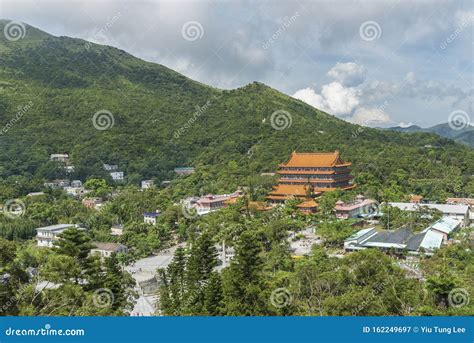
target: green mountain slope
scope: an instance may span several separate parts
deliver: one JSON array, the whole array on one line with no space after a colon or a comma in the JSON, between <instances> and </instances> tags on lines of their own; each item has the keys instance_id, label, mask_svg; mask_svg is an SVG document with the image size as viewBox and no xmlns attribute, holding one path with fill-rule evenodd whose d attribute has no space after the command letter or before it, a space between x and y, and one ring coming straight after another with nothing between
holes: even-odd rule
<instances>
[{"instance_id":1,"label":"green mountain slope","mask_svg":"<svg viewBox=\"0 0 474 343\"><path fill-rule=\"evenodd\" d=\"M474 126L468 126L456 129L457 125L449 125L449 123L443 123L430 127L426 128L422 128L418 126L414 125L407 127L394 127L388 128L388 130L402 132L427 132L436 134L442 137L448 138L460 143L468 145L474 148Z\"/></svg>"},{"instance_id":2,"label":"green mountain slope","mask_svg":"<svg viewBox=\"0 0 474 343\"><path fill-rule=\"evenodd\" d=\"M172 169L177 166L194 165L198 172L181 183L181 193L216 191L227 191L248 183L248 177L267 171L272 171L294 151L323 151L340 150L344 158L354 163L354 172L358 181L366 185L390 185L395 181L406 191L459 193L471 182L474 169L474 151L444 138L424 133L410 135L367 128L345 122L259 83L253 83L238 89L227 91L216 89L191 80L163 66L143 61L115 48L97 45L78 39L54 37L26 25L26 37L15 42L0 38L0 123L3 127L0 131L0 178L21 174L36 179L61 177L63 172L48 160L51 153L70 153L76 171L69 177L83 179L93 176L106 176L101 163L117 163L127 176L130 184L145 178L154 178L158 181L174 177ZM93 124L93 115L102 109L113 113L114 125L106 130L97 130ZM291 126L279 131L272 126L271 114L282 109L291 115ZM426 149L425 144L442 148ZM1 32L5 22L0 22Z\"/></svg>"}]
</instances>

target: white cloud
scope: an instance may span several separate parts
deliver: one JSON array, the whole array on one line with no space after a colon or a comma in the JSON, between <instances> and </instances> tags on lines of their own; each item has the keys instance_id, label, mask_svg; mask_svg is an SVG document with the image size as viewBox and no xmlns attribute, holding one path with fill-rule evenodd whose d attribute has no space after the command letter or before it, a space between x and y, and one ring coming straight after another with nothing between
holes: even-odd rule
<instances>
[{"instance_id":1,"label":"white cloud","mask_svg":"<svg viewBox=\"0 0 474 343\"><path fill-rule=\"evenodd\" d=\"M380 108L371 108L359 107L354 113L351 119L352 122L358 124L366 126L390 123L391 119L389 115L384 111Z\"/></svg>"},{"instance_id":2,"label":"white cloud","mask_svg":"<svg viewBox=\"0 0 474 343\"><path fill-rule=\"evenodd\" d=\"M359 96L360 94L358 90L352 87L344 87L340 82L333 82L323 86L321 90L321 94L317 94L313 89L309 88L301 89L294 93L293 97L301 100L316 108L334 115L346 116L350 115L355 108L359 105Z\"/></svg>"},{"instance_id":3,"label":"white cloud","mask_svg":"<svg viewBox=\"0 0 474 343\"><path fill-rule=\"evenodd\" d=\"M398 125L398 127L405 128L409 127L414 125L413 122L407 122L409 123L401 122Z\"/></svg>"},{"instance_id":4,"label":"white cloud","mask_svg":"<svg viewBox=\"0 0 474 343\"><path fill-rule=\"evenodd\" d=\"M342 84L351 87L356 86L364 82L366 75L366 69L361 65L351 62L346 63L342 63L338 62L327 74L330 78L331 77Z\"/></svg>"}]
</instances>

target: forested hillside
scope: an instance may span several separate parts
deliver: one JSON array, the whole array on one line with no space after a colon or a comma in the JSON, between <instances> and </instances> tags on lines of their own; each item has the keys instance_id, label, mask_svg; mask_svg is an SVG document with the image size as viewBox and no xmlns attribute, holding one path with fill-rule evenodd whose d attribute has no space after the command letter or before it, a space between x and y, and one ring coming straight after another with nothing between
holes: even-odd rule
<instances>
[{"instance_id":1,"label":"forested hillside","mask_svg":"<svg viewBox=\"0 0 474 343\"><path fill-rule=\"evenodd\" d=\"M118 164L130 184L138 184L140 179L154 178L157 182L175 177L171 169L178 166L195 166L197 172L176 188L177 195L210 192L233 191L238 185L247 185L262 172L274 171L277 165L286 159L292 151L327 151L340 150L344 159L353 162L356 181L368 190L384 185L388 193L384 197L411 192L439 198L449 195L474 195L474 150L432 134L418 133L410 135L367 128L345 122L259 83L253 83L235 90L218 90L191 80L161 65L145 62L117 49L66 37L54 37L27 25L25 39L11 42L0 36L0 122L3 128L0 132L0 178L6 179L14 175L41 180L66 176L63 170L49 160L50 153L69 153L76 170L67 177L83 180L92 177L108 177L102 169L102 163ZM113 114L103 131L93 123L94 114L103 109ZM275 120L274 111L281 116L285 121ZM0 22L1 31L6 22Z\"/></svg>"}]
</instances>

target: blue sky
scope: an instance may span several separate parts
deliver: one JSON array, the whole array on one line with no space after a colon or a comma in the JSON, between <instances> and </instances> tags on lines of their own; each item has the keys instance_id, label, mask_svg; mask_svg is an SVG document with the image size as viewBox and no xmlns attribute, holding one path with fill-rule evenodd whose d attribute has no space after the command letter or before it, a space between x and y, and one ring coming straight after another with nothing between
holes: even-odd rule
<instances>
[{"instance_id":1,"label":"blue sky","mask_svg":"<svg viewBox=\"0 0 474 343\"><path fill-rule=\"evenodd\" d=\"M452 111L465 111L473 124L474 78L473 70L474 50L474 7L472 1L227 1L81 1L69 3L58 1L4 1L0 1L0 17L27 23L53 34L81 38L117 47L146 60L163 64L196 80L221 88L237 88L254 81L259 81L346 120L369 126L387 126L416 124L424 127L447 121Z\"/></svg>"}]
</instances>

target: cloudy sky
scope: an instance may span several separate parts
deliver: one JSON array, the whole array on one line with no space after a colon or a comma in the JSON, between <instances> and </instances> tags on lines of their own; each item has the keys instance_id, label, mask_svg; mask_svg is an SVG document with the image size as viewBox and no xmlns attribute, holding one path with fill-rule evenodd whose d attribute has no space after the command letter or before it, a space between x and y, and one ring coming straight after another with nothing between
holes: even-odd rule
<instances>
[{"instance_id":1,"label":"cloudy sky","mask_svg":"<svg viewBox=\"0 0 474 343\"><path fill-rule=\"evenodd\" d=\"M330 1L77 1L0 0L0 18L24 22L53 34L80 38L117 47L145 60L160 63L201 82L221 88L236 88L254 81L259 81L346 120L369 126L386 126L416 124L424 127L447 121L451 113L465 113L474 123L474 75L473 71L474 51L474 7L472 1L411 1L407 0L375 1L346 0Z\"/></svg>"}]
</instances>

